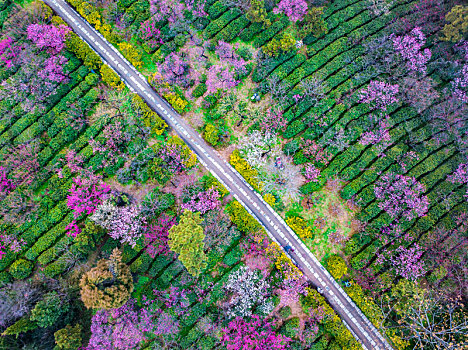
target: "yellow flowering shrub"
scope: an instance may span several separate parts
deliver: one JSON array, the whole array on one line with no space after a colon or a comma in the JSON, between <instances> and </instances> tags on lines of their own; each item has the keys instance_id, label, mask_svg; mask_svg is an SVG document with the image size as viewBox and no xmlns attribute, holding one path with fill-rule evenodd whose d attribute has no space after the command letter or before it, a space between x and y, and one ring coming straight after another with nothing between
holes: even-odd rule
<instances>
[{"instance_id":1,"label":"yellow flowering shrub","mask_svg":"<svg viewBox=\"0 0 468 350\"><path fill-rule=\"evenodd\" d=\"M274 206L274 205L276 202L276 198L270 193L266 193L263 197L263 198L270 206Z\"/></svg>"},{"instance_id":2,"label":"yellow flowering shrub","mask_svg":"<svg viewBox=\"0 0 468 350\"><path fill-rule=\"evenodd\" d=\"M171 92L163 94L163 96L172 106L177 112L182 113L186 107L188 103L186 100L182 99L179 95L174 92Z\"/></svg>"},{"instance_id":3,"label":"yellow flowering shrub","mask_svg":"<svg viewBox=\"0 0 468 350\"><path fill-rule=\"evenodd\" d=\"M365 295L362 289L359 285L354 282L351 282L351 286L344 288L346 292L350 297L375 326L378 327L381 323L383 319L378 307L373 301L373 300Z\"/></svg>"},{"instance_id":4,"label":"yellow flowering shrub","mask_svg":"<svg viewBox=\"0 0 468 350\"><path fill-rule=\"evenodd\" d=\"M303 274L299 269L291 260L284 252L282 248L275 242L271 242L266 249L267 256L269 256L274 262L276 267L282 274L285 279L292 278L300 278Z\"/></svg>"},{"instance_id":5,"label":"yellow flowering shrub","mask_svg":"<svg viewBox=\"0 0 468 350\"><path fill-rule=\"evenodd\" d=\"M195 166L197 161L197 158L195 154L185 143L180 137L176 136L172 136L168 138L167 142L168 144L179 145L182 147L182 157L184 160L184 165L189 169Z\"/></svg>"},{"instance_id":6,"label":"yellow flowering shrub","mask_svg":"<svg viewBox=\"0 0 468 350\"><path fill-rule=\"evenodd\" d=\"M118 44L118 46L119 50L128 61L138 69L142 67L141 57L141 53L134 47L129 43L127 42L122 42Z\"/></svg>"},{"instance_id":7,"label":"yellow flowering shrub","mask_svg":"<svg viewBox=\"0 0 468 350\"><path fill-rule=\"evenodd\" d=\"M313 233L311 229L308 225L306 221L300 217L299 217L293 216L295 217L290 217L286 218L286 222L291 229L301 238L303 239L312 238Z\"/></svg>"},{"instance_id":8,"label":"yellow flowering shrub","mask_svg":"<svg viewBox=\"0 0 468 350\"><path fill-rule=\"evenodd\" d=\"M120 78L107 64L103 64L100 69L100 72L104 83L109 86L116 89L120 90L124 88L125 85L123 83Z\"/></svg>"},{"instance_id":9,"label":"yellow flowering shrub","mask_svg":"<svg viewBox=\"0 0 468 350\"><path fill-rule=\"evenodd\" d=\"M253 169L247 161L243 159L239 151L240 150L234 150L230 157L230 163L244 178L253 188L259 192L262 192L263 188L262 183L257 181L258 174L257 170Z\"/></svg>"}]
</instances>

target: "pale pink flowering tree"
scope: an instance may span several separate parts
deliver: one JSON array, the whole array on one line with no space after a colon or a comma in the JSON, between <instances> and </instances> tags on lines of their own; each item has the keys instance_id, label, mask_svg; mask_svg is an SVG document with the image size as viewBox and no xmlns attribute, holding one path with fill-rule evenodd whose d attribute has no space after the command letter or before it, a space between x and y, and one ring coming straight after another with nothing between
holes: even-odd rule
<instances>
[{"instance_id":1,"label":"pale pink flowering tree","mask_svg":"<svg viewBox=\"0 0 468 350\"><path fill-rule=\"evenodd\" d=\"M402 58L406 61L406 65L409 70L413 72L417 72L425 74L427 69L427 63L431 57L431 52L429 48L422 49L426 42L426 38L419 27L415 27L408 35L402 36L392 36L393 46L396 52L400 54Z\"/></svg>"},{"instance_id":2,"label":"pale pink flowering tree","mask_svg":"<svg viewBox=\"0 0 468 350\"><path fill-rule=\"evenodd\" d=\"M390 215L394 220L402 216L408 220L423 216L427 213L429 205L429 200L424 194L427 188L413 177L405 176L390 172L382 176L376 183L374 189L374 193L379 202L379 207Z\"/></svg>"},{"instance_id":3,"label":"pale pink flowering tree","mask_svg":"<svg viewBox=\"0 0 468 350\"><path fill-rule=\"evenodd\" d=\"M220 65L214 65L210 67L207 73L207 79L206 84L208 93L214 93L220 90L227 90L232 88L238 85L239 81L236 80L235 73L228 67L224 67Z\"/></svg>"},{"instance_id":4,"label":"pale pink flowering tree","mask_svg":"<svg viewBox=\"0 0 468 350\"><path fill-rule=\"evenodd\" d=\"M397 97L399 90L399 85L393 85L378 81L371 81L367 87L360 92L359 98L358 102L363 103L368 103L372 109L378 109L386 111L388 106L399 101Z\"/></svg>"},{"instance_id":5,"label":"pale pink flowering tree","mask_svg":"<svg viewBox=\"0 0 468 350\"><path fill-rule=\"evenodd\" d=\"M146 223L144 218L140 214L140 208L134 205L119 208L119 209L116 215L113 216L110 225L109 235L114 239L119 239L122 244L128 243L130 246L135 247L140 237L142 237L143 231L143 227Z\"/></svg>"},{"instance_id":6,"label":"pale pink flowering tree","mask_svg":"<svg viewBox=\"0 0 468 350\"><path fill-rule=\"evenodd\" d=\"M68 27L64 25L60 25L57 27L53 25L39 24L30 24L27 29L27 38L33 42L39 49L46 49L52 54L59 54L64 47L66 36L70 31Z\"/></svg>"},{"instance_id":7,"label":"pale pink flowering tree","mask_svg":"<svg viewBox=\"0 0 468 350\"><path fill-rule=\"evenodd\" d=\"M217 46L214 52L220 57L221 61L229 63L234 68L236 72L240 73L244 73L246 68L245 67L246 63L235 51L234 46L230 44L223 41L219 41Z\"/></svg>"},{"instance_id":8,"label":"pale pink flowering tree","mask_svg":"<svg viewBox=\"0 0 468 350\"><path fill-rule=\"evenodd\" d=\"M307 294L307 281L303 275L299 277L289 277L284 280L280 289L279 293L281 300L281 304L285 305L289 305L294 304L298 302L301 295L306 296Z\"/></svg>"},{"instance_id":9,"label":"pale pink flowering tree","mask_svg":"<svg viewBox=\"0 0 468 350\"><path fill-rule=\"evenodd\" d=\"M308 6L305 0L281 0L278 4L272 11L276 14L284 13L289 19L292 23L302 20L306 14L308 9Z\"/></svg>"},{"instance_id":10,"label":"pale pink flowering tree","mask_svg":"<svg viewBox=\"0 0 468 350\"><path fill-rule=\"evenodd\" d=\"M210 210L216 209L221 205L219 192L213 188L211 188L206 191L200 192L187 203L182 203L181 208L194 212L199 212L202 214L204 214Z\"/></svg>"},{"instance_id":11,"label":"pale pink flowering tree","mask_svg":"<svg viewBox=\"0 0 468 350\"><path fill-rule=\"evenodd\" d=\"M146 248L146 252L153 258L160 254L166 256L173 254L168 245L168 239L169 229L176 224L175 217L171 217L167 215L163 214L158 219L157 223L147 226L144 230L145 244Z\"/></svg>"},{"instance_id":12,"label":"pale pink flowering tree","mask_svg":"<svg viewBox=\"0 0 468 350\"><path fill-rule=\"evenodd\" d=\"M174 52L171 52L167 57L166 55L164 62L158 66L158 70L163 76L166 81L171 84L177 84L184 85L188 84L190 77L190 68L188 64L181 56Z\"/></svg>"},{"instance_id":13,"label":"pale pink flowering tree","mask_svg":"<svg viewBox=\"0 0 468 350\"><path fill-rule=\"evenodd\" d=\"M269 322L265 319L261 319L258 315L254 315L247 321L240 317L237 317L229 323L227 328L222 329L223 334L221 340L228 350L245 350L249 349L256 350L264 349L275 350L285 350L289 344L291 339L282 335L278 335L274 332L272 323Z\"/></svg>"},{"instance_id":14,"label":"pale pink flowering tree","mask_svg":"<svg viewBox=\"0 0 468 350\"><path fill-rule=\"evenodd\" d=\"M369 145L371 144L376 146L379 153L383 151L391 142L391 137L389 132L390 126L389 119L387 115L385 118L379 121L377 126L371 131L364 132L361 136L359 142L363 145Z\"/></svg>"}]
</instances>

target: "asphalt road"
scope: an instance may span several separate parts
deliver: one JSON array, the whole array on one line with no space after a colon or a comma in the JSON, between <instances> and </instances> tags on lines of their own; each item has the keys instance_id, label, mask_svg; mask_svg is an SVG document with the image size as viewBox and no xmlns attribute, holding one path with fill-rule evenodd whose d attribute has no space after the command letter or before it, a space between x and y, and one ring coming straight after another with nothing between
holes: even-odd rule
<instances>
[{"instance_id":1,"label":"asphalt road","mask_svg":"<svg viewBox=\"0 0 468 350\"><path fill-rule=\"evenodd\" d=\"M287 253L314 285L322 288L326 299L338 314L348 328L365 349L393 349L379 332L362 313L315 257L283 220L242 177L239 173L220 157L216 151L204 141L198 133L190 127L176 111L151 88L144 77L109 43L85 20L70 7L64 0L43 0L90 46L117 73L131 90L139 94L178 134L195 153L200 161L230 192L264 227L273 241L277 242L282 247L289 245L294 250Z\"/></svg>"}]
</instances>

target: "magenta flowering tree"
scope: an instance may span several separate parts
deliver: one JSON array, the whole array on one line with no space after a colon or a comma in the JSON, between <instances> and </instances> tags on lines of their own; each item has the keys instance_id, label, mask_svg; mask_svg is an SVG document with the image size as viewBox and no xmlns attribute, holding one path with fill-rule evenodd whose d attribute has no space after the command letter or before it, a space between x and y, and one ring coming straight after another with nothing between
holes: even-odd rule
<instances>
[{"instance_id":1,"label":"magenta flowering tree","mask_svg":"<svg viewBox=\"0 0 468 350\"><path fill-rule=\"evenodd\" d=\"M221 205L219 192L213 188L211 188L206 191L199 192L199 193L186 203L182 203L181 208L194 212L199 212L202 214L204 214L210 210L216 209Z\"/></svg>"},{"instance_id":2,"label":"magenta flowering tree","mask_svg":"<svg viewBox=\"0 0 468 350\"><path fill-rule=\"evenodd\" d=\"M305 0L281 0L278 4L273 10L274 14L284 13L288 17L290 21L294 23L294 22L301 21L307 13L308 9L308 6Z\"/></svg>"},{"instance_id":3,"label":"magenta flowering tree","mask_svg":"<svg viewBox=\"0 0 468 350\"><path fill-rule=\"evenodd\" d=\"M408 35L392 37L394 50L406 61L406 66L410 71L425 74L427 70L427 63L431 57L431 52L429 48L422 49L426 42L426 39L420 28L416 26Z\"/></svg>"},{"instance_id":4,"label":"magenta flowering tree","mask_svg":"<svg viewBox=\"0 0 468 350\"><path fill-rule=\"evenodd\" d=\"M300 145L303 151L304 156L310 160L310 161L316 165L320 164L324 166L327 165L333 156L332 154L331 154L320 145L313 140L301 138Z\"/></svg>"},{"instance_id":5,"label":"magenta flowering tree","mask_svg":"<svg viewBox=\"0 0 468 350\"><path fill-rule=\"evenodd\" d=\"M169 229L176 224L175 217L171 217L167 215L163 214L158 218L157 223L147 226L144 230L144 236L145 240L146 252L153 258L160 254L166 256L173 254L168 245L168 241Z\"/></svg>"},{"instance_id":6,"label":"magenta flowering tree","mask_svg":"<svg viewBox=\"0 0 468 350\"><path fill-rule=\"evenodd\" d=\"M286 349L291 339L282 335L278 335L272 330L273 325L264 319L260 319L259 315L254 315L247 321L240 317L236 317L234 320L230 322L227 328L222 329L223 334L221 338L223 345L227 347L227 350L243 350L247 349L258 350L282 350Z\"/></svg>"},{"instance_id":7,"label":"magenta flowering tree","mask_svg":"<svg viewBox=\"0 0 468 350\"><path fill-rule=\"evenodd\" d=\"M214 93L220 90L227 90L232 88L236 86L239 82L235 76L235 72L228 67L223 66L219 65L214 65L208 69L207 76L206 86L209 93Z\"/></svg>"},{"instance_id":8,"label":"magenta flowering tree","mask_svg":"<svg viewBox=\"0 0 468 350\"><path fill-rule=\"evenodd\" d=\"M7 169L1 166L0 167L0 196L2 197L7 195L12 191L17 187L13 184L12 180L8 178L8 174Z\"/></svg>"},{"instance_id":9,"label":"magenta flowering tree","mask_svg":"<svg viewBox=\"0 0 468 350\"><path fill-rule=\"evenodd\" d=\"M0 41L0 60L5 64L7 68L11 68L17 61L17 59L21 50L21 46L15 45L14 46L12 38L8 37L7 37Z\"/></svg>"},{"instance_id":10,"label":"magenta flowering tree","mask_svg":"<svg viewBox=\"0 0 468 350\"><path fill-rule=\"evenodd\" d=\"M266 115L260 118L260 129L264 132L270 132L284 131L285 127L287 126L288 122L284 116L282 111L278 109L274 109L271 108L267 111Z\"/></svg>"},{"instance_id":11,"label":"magenta flowering tree","mask_svg":"<svg viewBox=\"0 0 468 350\"><path fill-rule=\"evenodd\" d=\"M359 103L366 103L370 104L371 109L377 109L385 111L390 104L398 102L397 96L399 91L399 85L393 85L378 81L371 81L367 87L360 92L359 99Z\"/></svg>"},{"instance_id":12,"label":"magenta flowering tree","mask_svg":"<svg viewBox=\"0 0 468 350\"><path fill-rule=\"evenodd\" d=\"M98 206L106 199L107 195L110 191L110 187L105 183L101 181L99 177L91 174L87 179L80 176L73 179L73 184L69 191L69 195L67 197L67 206L73 210L74 221L66 227L66 232L69 236L76 237L81 231L78 226L76 221L82 214L89 215L93 214Z\"/></svg>"},{"instance_id":13,"label":"magenta flowering tree","mask_svg":"<svg viewBox=\"0 0 468 350\"><path fill-rule=\"evenodd\" d=\"M64 25L60 25L57 27L53 25L39 24L30 24L27 29L27 38L33 42L39 49L47 49L52 55L57 54L61 52L64 47L65 43L66 35L71 31L68 27Z\"/></svg>"},{"instance_id":14,"label":"magenta flowering tree","mask_svg":"<svg viewBox=\"0 0 468 350\"><path fill-rule=\"evenodd\" d=\"M429 202L428 198L424 194L427 188L413 177L405 176L390 172L382 176L376 183L374 189L374 194L379 201L379 207L387 213L394 219L403 217L410 221L415 218L424 216L428 210Z\"/></svg>"}]
</instances>

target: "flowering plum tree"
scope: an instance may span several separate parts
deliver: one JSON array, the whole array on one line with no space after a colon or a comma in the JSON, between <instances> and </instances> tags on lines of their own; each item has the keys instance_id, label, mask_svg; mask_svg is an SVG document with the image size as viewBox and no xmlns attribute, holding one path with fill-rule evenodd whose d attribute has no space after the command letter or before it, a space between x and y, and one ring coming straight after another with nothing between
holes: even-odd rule
<instances>
[{"instance_id":1,"label":"flowering plum tree","mask_svg":"<svg viewBox=\"0 0 468 350\"><path fill-rule=\"evenodd\" d=\"M207 211L212 210L217 208L222 204L219 200L220 194L215 188L211 188L206 191L200 192L188 202L181 204L182 208L194 212L199 212L204 215Z\"/></svg>"},{"instance_id":2,"label":"flowering plum tree","mask_svg":"<svg viewBox=\"0 0 468 350\"><path fill-rule=\"evenodd\" d=\"M63 56L60 55L56 56L52 56L45 61L45 67L37 73L41 78L49 80L49 81L57 83L68 82L68 78L63 71L63 66L69 61Z\"/></svg>"},{"instance_id":3,"label":"flowering plum tree","mask_svg":"<svg viewBox=\"0 0 468 350\"><path fill-rule=\"evenodd\" d=\"M142 235L142 228L145 223L145 219L140 215L140 208L134 205L119 208L118 212L113 217L110 223L110 228L109 235L115 239L119 239L122 244L127 243L134 248L137 242L137 241Z\"/></svg>"},{"instance_id":4,"label":"flowering plum tree","mask_svg":"<svg viewBox=\"0 0 468 350\"><path fill-rule=\"evenodd\" d=\"M313 164L308 164L303 168L304 176L308 182L317 182L319 177L320 177L320 169L316 168Z\"/></svg>"},{"instance_id":5,"label":"flowering plum tree","mask_svg":"<svg viewBox=\"0 0 468 350\"><path fill-rule=\"evenodd\" d=\"M410 71L425 74L427 69L427 63L432 56L430 49L421 49L425 45L426 39L420 28L416 26L408 35L392 37L393 45L396 52L400 54L402 58L406 61L406 66Z\"/></svg>"},{"instance_id":6,"label":"flowering plum tree","mask_svg":"<svg viewBox=\"0 0 468 350\"><path fill-rule=\"evenodd\" d=\"M374 193L376 197L380 202L379 207L390 215L394 219L399 218L402 216L408 220L423 216L428 212L429 201L427 196L423 195L426 189L424 185L420 183L413 177L405 176L390 172L382 176L376 183L374 189Z\"/></svg>"},{"instance_id":7,"label":"flowering plum tree","mask_svg":"<svg viewBox=\"0 0 468 350\"><path fill-rule=\"evenodd\" d=\"M306 1L302 0L281 0L278 4L273 10L274 14L284 13L289 19L292 23L299 21L303 19L307 12L308 8Z\"/></svg>"},{"instance_id":8,"label":"flowering plum tree","mask_svg":"<svg viewBox=\"0 0 468 350\"><path fill-rule=\"evenodd\" d=\"M273 324L261 318L257 315L253 315L250 320L247 321L240 317L237 317L227 325L229 326L223 329L222 341L224 346L229 350L259 349L272 350L285 350L288 346L291 339L281 335L277 335L273 330Z\"/></svg>"},{"instance_id":9,"label":"flowering plum tree","mask_svg":"<svg viewBox=\"0 0 468 350\"><path fill-rule=\"evenodd\" d=\"M269 285L265 279L261 275L259 271L255 271L245 266L244 266L239 269L230 275L224 287L228 295L231 295L228 302L222 306L226 309L226 313L230 318L238 316L243 317L252 315L252 308L256 305L260 304L268 295L268 291Z\"/></svg>"}]
</instances>

